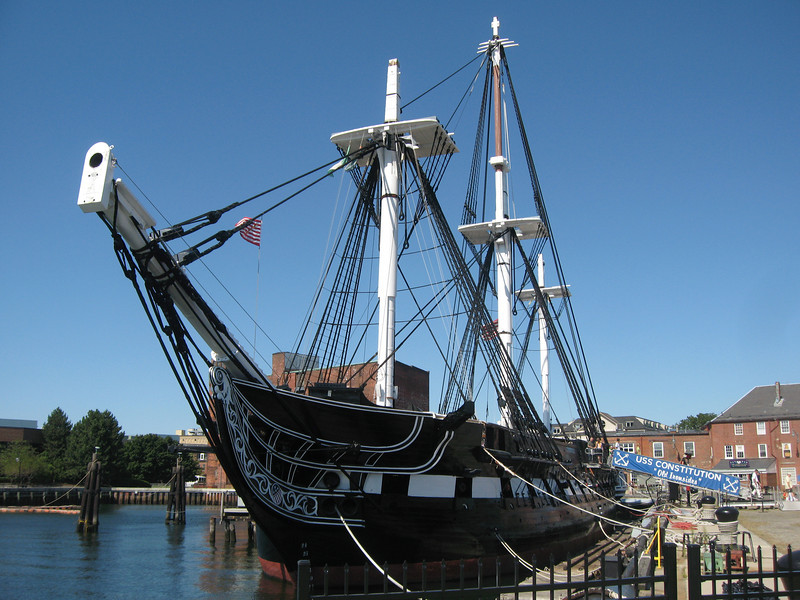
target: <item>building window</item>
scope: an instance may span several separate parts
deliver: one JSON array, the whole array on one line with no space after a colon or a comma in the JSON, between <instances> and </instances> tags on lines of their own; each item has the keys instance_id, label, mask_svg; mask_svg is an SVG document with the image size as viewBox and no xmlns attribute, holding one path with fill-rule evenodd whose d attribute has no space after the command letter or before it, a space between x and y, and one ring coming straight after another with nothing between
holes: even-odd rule
<instances>
[{"instance_id":1,"label":"building window","mask_svg":"<svg viewBox=\"0 0 800 600\"><path fill-rule=\"evenodd\" d=\"M733 459L734 455L733 454L733 446L731 445L727 445L724 447L725 459Z\"/></svg>"},{"instance_id":2,"label":"building window","mask_svg":"<svg viewBox=\"0 0 800 600\"><path fill-rule=\"evenodd\" d=\"M736 457L737 459L746 457L745 452L744 445L736 445Z\"/></svg>"},{"instance_id":3,"label":"building window","mask_svg":"<svg viewBox=\"0 0 800 600\"><path fill-rule=\"evenodd\" d=\"M554 427L553 429L553 433L556 434L561 434L562 432L560 427Z\"/></svg>"},{"instance_id":4,"label":"building window","mask_svg":"<svg viewBox=\"0 0 800 600\"><path fill-rule=\"evenodd\" d=\"M692 456L695 456L695 442L691 441L684 441L683 445L684 449L684 454L688 454Z\"/></svg>"},{"instance_id":5,"label":"building window","mask_svg":"<svg viewBox=\"0 0 800 600\"><path fill-rule=\"evenodd\" d=\"M653 442L653 458L663 458L664 456L663 446L663 442Z\"/></svg>"},{"instance_id":6,"label":"building window","mask_svg":"<svg viewBox=\"0 0 800 600\"><path fill-rule=\"evenodd\" d=\"M756 431L757 435L766 435L766 423L764 422L757 422L756 425Z\"/></svg>"},{"instance_id":7,"label":"building window","mask_svg":"<svg viewBox=\"0 0 800 600\"><path fill-rule=\"evenodd\" d=\"M635 444L632 442L622 442L621 445L621 449L625 452L634 453L635 451Z\"/></svg>"},{"instance_id":8,"label":"building window","mask_svg":"<svg viewBox=\"0 0 800 600\"><path fill-rule=\"evenodd\" d=\"M768 456L767 444L758 444L758 454L759 458L767 458Z\"/></svg>"},{"instance_id":9,"label":"building window","mask_svg":"<svg viewBox=\"0 0 800 600\"><path fill-rule=\"evenodd\" d=\"M791 458L792 454L791 445L791 443L782 443L782 454L785 459Z\"/></svg>"},{"instance_id":10,"label":"building window","mask_svg":"<svg viewBox=\"0 0 800 600\"><path fill-rule=\"evenodd\" d=\"M199 461L205 461L206 459L206 457L205 453L199 453Z\"/></svg>"},{"instance_id":11,"label":"building window","mask_svg":"<svg viewBox=\"0 0 800 600\"><path fill-rule=\"evenodd\" d=\"M783 434L789 434L790 432L790 424L788 420L784 421L783 419L781 422L780 420L780 433Z\"/></svg>"},{"instance_id":12,"label":"building window","mask_svg":"<svg viewBox=\"0 0 800 600\"><path fill-rule=\"evenodd\" d=\"M626 429L630 429L634 427L634 421L626 421L625 423L625 427Z\"/></svg>"},{"instance_id":13,"label":"building window","mask_svg":"<svg viewBox=\"0 0 800 600\"><path fill-rule=\"evenodd\" d=\"M734 426L734 434L737 435L743 435L743 424L741 423L735 423Z\"/></svg>"}]
</instances>

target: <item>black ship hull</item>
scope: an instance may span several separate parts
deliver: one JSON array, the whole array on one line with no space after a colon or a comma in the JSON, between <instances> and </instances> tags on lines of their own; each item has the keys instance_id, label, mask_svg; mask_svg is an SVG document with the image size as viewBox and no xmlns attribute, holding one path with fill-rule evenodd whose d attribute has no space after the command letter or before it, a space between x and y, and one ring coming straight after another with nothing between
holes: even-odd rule
<instances>
[{"instance_id":1,"label":"black ship hull","mask_svg":"<svg viewBox=\"0 0 800 600\"><path fill-rule=\"evenodd\" d=\"M556 555L590 544L599 535L598 518L612 509L613 477L606 466L585 463L584 444L559 441L560 461L519 450L515 431L473 419L454 420L442 415L358 405L302 395L232 379L218 367L212 377L222 465L260 529L260 554L263 562L272 564L270 574L294 570L299 559L306 558L314 565L364 565L368 553L378 564L519 556L526 559Z\"/></svg>"}]
</instances>

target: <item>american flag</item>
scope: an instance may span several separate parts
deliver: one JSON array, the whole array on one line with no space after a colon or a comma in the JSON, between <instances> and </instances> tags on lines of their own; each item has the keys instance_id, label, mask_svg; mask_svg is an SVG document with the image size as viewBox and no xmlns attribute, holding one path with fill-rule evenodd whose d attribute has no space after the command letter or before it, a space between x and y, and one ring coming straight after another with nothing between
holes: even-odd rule
<instances>
[{"instance_id":1,"label":"american flag","mask_svg":"<svg viewBox=\"0 0 800 600\"><path fill-rule=\"evenodd\" d=\"M483 340L490 340L498 336L498 332L497 328L498 324L498 320L494 320L491 324L483 325L481 328L481 336Z\"/></svg>"},{"instance_id":2,"label":"american flag","mask_svg":"<svg viewBox=\"0 0 800 600\"><path fill-rule=\"evenodd\" d=\"M239 231L242 238L246 241L260 247L261 229L261 219L243 218L236 225L237 228L249 222L250 224Z\"/></svg>"}]
</instances>

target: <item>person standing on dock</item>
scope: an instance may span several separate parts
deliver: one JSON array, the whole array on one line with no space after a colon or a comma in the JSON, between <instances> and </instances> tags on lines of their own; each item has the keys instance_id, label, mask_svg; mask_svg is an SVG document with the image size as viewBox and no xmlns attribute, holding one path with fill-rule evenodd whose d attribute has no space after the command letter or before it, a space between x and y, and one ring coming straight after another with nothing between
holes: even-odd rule
<instances>
[{"instance_id":1,"label":"person standing on dock","mask_svg":"<svg viewBox=\"0 0 800 600\"><path fill-rule=\"evenodd\" d=\"M686 491L686 501L687 507L691 505L691 495L694 490L692 487L687 485L685 489ZM692 454L688 453L684 453L683 457L680 460L680 464L685 465L689 465Z\"/></svg>"},{"instance_id":2,"label":"person standing on dock","mask_svg":"<svg viewBox=\"0 0 800 600\"><path fill-rule=\"evenodd\" d=\"M793 491L793 483L790 473L786 473L784 482L785 484L785 499L788 501L796 501Z\"/></svg>"},{"instance_id":3,"label":"person standing on dock","mask_svg":"<svg viewBox=\"0 0 800 600\"><path fill-rule=\"evenodd\" d=\"M759 469L755 469L752 473L750 478L751 480L751 496L757 499L762 499L762 490Z\"/></svg>"}]
</instances>

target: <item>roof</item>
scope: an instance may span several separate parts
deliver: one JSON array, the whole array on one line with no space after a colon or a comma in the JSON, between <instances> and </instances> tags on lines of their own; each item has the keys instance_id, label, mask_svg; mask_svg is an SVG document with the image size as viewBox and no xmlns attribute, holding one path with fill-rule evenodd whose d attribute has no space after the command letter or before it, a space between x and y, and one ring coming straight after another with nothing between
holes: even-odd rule
<instances>
[{"instance_id":1,"label":"roof","mask_svg":"<svg viewBox=\"0 0 800 600\"><path fill-rule=\"evenodd\" d=\"M606 428L606 434L610 436L623 435L627 433L651 432L667 432L668 428L664 425L655 421L641 417L635 416L612 416L604 412L600 412L600 417L614 429ZM582 431L582 420L578 418L571 421L561 426L563 432L571 432Z\"/></svg>"},{"instance_id":2,"label":"roof","mask_svg":"<svg viewBox=\"0 0 800 600\"><path fill-rule=\"evenodd\" d=\"M37 429L38 424L36 420L12 419L0 419L0 427L15 428Z\"/></svg>"},{"instance_id":3,"label":"roof","mask_svg":"<svg viewBox=\"0 0 800 600\"><path fill-rule=\"evenodd\" d=\"M800 419L800 384L776 384L756 387L710 422L712 424L730 422L756 421ZM778 390L780 390L781 401L777 400Z\"/></svg>"}]
</instances>

